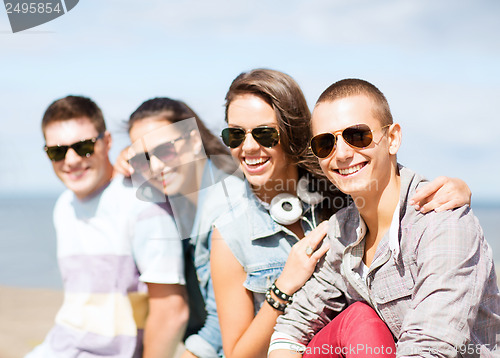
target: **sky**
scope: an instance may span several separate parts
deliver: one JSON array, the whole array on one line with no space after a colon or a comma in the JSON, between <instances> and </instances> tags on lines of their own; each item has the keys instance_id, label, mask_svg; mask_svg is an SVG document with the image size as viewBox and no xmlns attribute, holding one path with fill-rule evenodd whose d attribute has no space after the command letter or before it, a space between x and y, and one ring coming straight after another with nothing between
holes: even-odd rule
<instances>
[{"instance_id":1,"label":"sky","mask_svg":"<svg viewBox=\"0 0 500 358\"><path fill-rule=\"evenodd\" d=\"M0 7L0 159L3 165L0 171L0 195L52 195L63 191L43 150L44 141L40 128L41 116L52 101L70 94L90 96L102 108L114 141L111 157L115 158L121 149L128 144L125 122L130 114L145 100L158 96L182 99L192 107L215 133L224 127L224 96L232 80L241 72L260 67L276 69L290 74L301 86L311 108L322 91L334 82L344 78L362 78L375 84L387 97L395 120L403 127L403 143L398 155L400 162L431 179L441 175L463 178L473 191L473 200L500 203L500 176L498 135L500 131L498 108L500 96L500 2L492 0L413 0L343 0L277 1L125 0L81 0L74 9L55 20L26 31L12 33L5 9Z\"/></svg>"}]
</instances>

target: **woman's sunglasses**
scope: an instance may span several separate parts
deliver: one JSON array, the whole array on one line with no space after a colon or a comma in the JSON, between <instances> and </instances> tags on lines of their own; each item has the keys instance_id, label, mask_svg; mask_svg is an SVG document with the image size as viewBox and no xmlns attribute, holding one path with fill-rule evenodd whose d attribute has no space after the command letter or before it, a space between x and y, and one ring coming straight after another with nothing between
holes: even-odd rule
<instances>
[{"instance_id":1,"label":"woman's sunglasses","mask_svg":"<svg viewBox=\"0 0 500 358\"><path fill-rule=\"evenodd\" d=\"M56 162L65 159L67 152L70 148L74 150L79 156L84 157L90 157L94 153L95 143L104 136L104 131L96 137L89 139L82 140L69 145L45 146L44 149L48 156L50 160Z\"/></svg>"},{"instance_id":2,"label":"woman's sunglasses","mask_svg":"<svg viewBox=\"0 0 500 358\"><path fill-rule=\"evenodd\" d=\"M154 156L166 164L176 158L177 152L175 146L175 142L188 137L186 136L182 136L172 141L163 143L148 151L143 152L137 154L128 160L130 165L137 171L143 172L150 169L150 158Z\"/></svg>"},{"instance_id":3,"label":"woman's sunglasses","mask_svg":"<svg viewBox=\"0 0 500 358\"><path fill-rule=\"evenodd\" d=\"M277 129L273 127L264 127L257 127L250 130L245 130L241 128L237 128L231 127L223 129L221 135L223 141L225 145L231 148L236 148L240 146L244 141L248 132L250 132L257 143L265 147L271 148L279 143L279 133Z\"/></svg>"},{"instance_id":4,"label":"woman's sunglasses","mask_svg":"<svg viewBox=\"0 0 500 358\"><path fill-rule=\"evenodd\" d=\"M337 142L337 136L340 134L345 142L349 145L354 148L362 149L368 147L373 141L373 132L366 124L358 124L333 133L323 133L313 137L310 142L310 148L315 156L321 159L328 157L335 150ZM380 129L383 129L390 126L388 124Z\"/></svg>"}]
</instances>

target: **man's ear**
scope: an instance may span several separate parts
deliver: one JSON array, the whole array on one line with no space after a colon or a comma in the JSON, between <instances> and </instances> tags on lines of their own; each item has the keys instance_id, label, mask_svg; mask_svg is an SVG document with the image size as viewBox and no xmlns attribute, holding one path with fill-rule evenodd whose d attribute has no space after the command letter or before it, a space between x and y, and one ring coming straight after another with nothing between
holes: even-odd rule
<instances>
[{"instance_id":1,"label":"man's ear","mask_svg":"<svg viewBox=\"0 0 500 358\"><path fill-rule=\"evenodd\" d=\"M389 154L394 155L396 155L398 151L401 144L402 136L401 126L397 123L393 123L388 129L389 152Z\"/></svg>"},{"instance_id":2,"label":"man's ear","mask_svg":"<svg viewBox=\"0 0 500 358\"><path fill-rule=\"evenodd\" d=\"M112 144L112 137L109 131L105 131L104 135L103 140L106 146L108 152L110 151Z\"/></svg>"}]
</instances>

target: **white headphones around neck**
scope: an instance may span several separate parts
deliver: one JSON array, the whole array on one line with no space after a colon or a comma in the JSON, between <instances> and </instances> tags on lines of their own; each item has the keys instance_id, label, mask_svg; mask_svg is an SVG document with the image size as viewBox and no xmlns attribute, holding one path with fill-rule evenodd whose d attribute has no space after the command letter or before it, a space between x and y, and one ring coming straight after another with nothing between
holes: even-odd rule
<instances>
[{"instance_id":1,"label":"white headphones around neck","mask_svg":"<svg viewBox=\"0 0 500 358\"><path fill-rule=\"evenodd\" d=\"M271 201L269 208L269 212L274 221L282 225L291 225L299 220L303 213L301 200L310 205L317 205L323 200L323 196L319 193L309 191L309 179L304 176L298 181L297 188L297 196L287 193L282 193L275 196Z\"/></svg>"}]
</instances>

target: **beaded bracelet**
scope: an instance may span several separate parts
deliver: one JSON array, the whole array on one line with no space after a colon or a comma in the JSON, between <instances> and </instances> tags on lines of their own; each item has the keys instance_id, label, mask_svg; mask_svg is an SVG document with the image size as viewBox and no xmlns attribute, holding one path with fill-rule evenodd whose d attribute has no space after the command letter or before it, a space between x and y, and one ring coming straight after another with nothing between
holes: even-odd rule
<instances>
[{"instance_id":1,"label":"beaded bracelet","mask_svg":"<svg viewBox=\"0 0 500 358\"><path fill-rule=\"evenodd\" d=\"M280 290L276 285L276 280L271 286L270 290L271 289L274 292L277 297L282 299L290 303L292 302L292 295L289 295Z\"/></svg>"},{"instance_id":2,"label":"beaded bracelet","mask_svg":"<svg viewBox=\"0 0 500 358\"><path fill-rule=\"evenodd\" d=\"M265 294L266 301L275 309L281 312L284 312L286 307L288 305L288 301L285 305L285 303L281 303L275 300L274 299L271 295L271 289L268 289Z\"/></svg>"}]
</instances>

